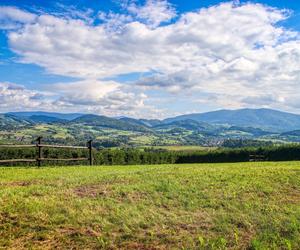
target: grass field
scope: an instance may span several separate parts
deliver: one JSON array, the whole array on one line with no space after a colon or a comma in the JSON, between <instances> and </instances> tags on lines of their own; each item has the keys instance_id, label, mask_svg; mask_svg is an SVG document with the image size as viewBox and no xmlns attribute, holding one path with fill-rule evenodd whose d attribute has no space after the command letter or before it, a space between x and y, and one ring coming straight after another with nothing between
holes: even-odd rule
<instances>
[{"instance_id":1,"label":"grass field","mask_svg":"<svg viewBox=\"0 0 300 250\"><path fill-rule=\"evenodd\" d=\"M188 165L83 167L28 168L0 168L0 248L11 249L122 249L300 249L300 162L283 162L277 163L200 164Z\"/></svg>"}]
</instances>

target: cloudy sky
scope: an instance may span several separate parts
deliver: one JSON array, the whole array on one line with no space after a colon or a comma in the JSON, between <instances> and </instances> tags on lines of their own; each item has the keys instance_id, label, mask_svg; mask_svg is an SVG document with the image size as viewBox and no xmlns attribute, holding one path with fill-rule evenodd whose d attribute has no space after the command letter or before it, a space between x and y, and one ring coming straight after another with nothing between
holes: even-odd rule
<instances>
[{"instance_id":1,"label":"cloudy sky","mask_svg":"<svg viewBox=\"0 0 300 250\"><path fill-rule=\"evenodd\" d=\"M81 112L115 116L124 115L134 117L161 118L180 114L221 109L252 108L271 108L300 113L300 2L293 0L228 1L201 0L197 1L175 0L148 0L144 1L124 0L63 0L59 1L17 0L0 0L0 112L23 110L37 110L65 112Z\"/></svg>"}]
</instances>

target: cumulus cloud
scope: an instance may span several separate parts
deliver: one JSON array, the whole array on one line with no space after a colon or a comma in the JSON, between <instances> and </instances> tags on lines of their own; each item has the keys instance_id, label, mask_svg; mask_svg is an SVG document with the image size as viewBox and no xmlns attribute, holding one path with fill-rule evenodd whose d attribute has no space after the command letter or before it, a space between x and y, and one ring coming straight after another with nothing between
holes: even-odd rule
<instances>
[{"instance_id":1,"label":"cumulus cloud","mask_svg":"<svg viewBox=\"0 0 300 250\"><path fill-rule=\"evenodd\" d=\"M22 61L28 63L34 63L44 67L53 73L65 75L84 77L104 77L134 72L146 72L154 70L168 74L186 70L203 71L203 75L226 70L247 74L259 68L259 62L264 60L272 64L271 59L275 60L277 45L287 43L297 35L274 24L286 18L287 12L276 9L272 9L258 4L245 4L237 7L231 3L227 3L197 11L184 14L174 23L152 29L145 24L136 20L125 20L126 16L118 16L118 20L125 22L121 31L115 32L104 24L92 27L82 20L74 19L65 19L47 15L41 15L34 24L26 25L24 29L17 32L11 32L8 37L12 49L22 57ZM274 53L273 58L265 58L269 53Z\"/></svg>"},{"instance_id":2,"label":"cumulus cloud","mask_svg":"<svg viewBox=\"0 0 300 250\"><path fill-rule=\"evenodd\" d=\"M158 111L150 105L144 104L147 97L144 93L136 93L128 88L128 87L116 82L112 81L86 80L82 81L67 83L69 84L61 83L53 85L48 89L54 88L56 93L60 93L60 98L57 100L64 105L72 105L75 107L81 106L85 110L92 112L99 113L112 116L117 115L128 115L141 117L146 111L150 112L150 116L157 115Z\"/></svg>"},{"instance_id":3,"label":"cumulus cloud","mask_svg":"<svg viewBox=\"0 0 300 250\"><path fill-rule=\"evenodd\" d=\"M94 12L93 10L89 8L80 10L73 5L69 6L71 5L66 6L66 5L60 3L56 3L57 9L51 13L48 13L57 17L68 19L66 18L73 19L79 19L84 21L89 24L93 24L94 20Z\"/></svg>"},{"instance_id":4,"label":"cumulus cloud","mask_svg":"<svg viewBox=\"0 0 300 250\"><path fill-rule=\"evenodd\" d=\"M176 17L176 11L172 6L170 3L165 0L147 0L145 5L141 6L142 5L138 5L134 2L130 3L127 7L127 10L132 14L138 19L145 22L147 24L154 28L158 26L162 23L167 22L171 20L175 17Z\"/></svg>"},{"instance_id":5,"label":"cumulus cloud","mask_svg":"<svg viewBox=\"0 0 300 250\"><path fill-rule=\"evenodd\" d=\"M49 109L49 102L48 98L50 93L45 93L37 91L27 89L23 86L11 83L5 82L0 82L0 103L1 111L21 110L28 109L38 109L42 106Z\"/></svg>"},{"instance_id":6,"label":"cumulus cloud","mask_svg":"<svg viewBox=\"0 0 300 250\"><path fill-rule=\"evenodd\" d=\"M31 23L35 21L36 15L26 11L21 10L17 8L9 6L0 6L0 29L10 29L19 28L21 24Z\"/></svg>"},{"instance_id":7,"label":"cumulus cloud","mask_svg":"<svg viewBox=\"0 0 300 250\"><path fill-rule=\"evenodd\" d=\"M34 21L26 22L23 28L11 31L8 36L11 49L20 56L20 61L24 63L33 63L41 66L51 73L85 79L75 84L77 89L84 89L87 81L93 82L88 86L92 89L81 95L68 90L62 85L57 85L57 90L63 94L62 101L70 104L75 100L92 105L98 102L105 106L100 100L105 100L108 108L115 112L114 107L124 107L115 103L122 98L134 106L139 106L131 100L146 91L158 89L180 96L192 93L194 98L204 97L203 101L212 102L220 107L235 107L268 105L272 107L289 107L289 96L299 90L300 74L300 33L281 27L278 23L288 18L292 13L288 11L252 3L241 4L229 2L191 12L181 14L172 23L166 23L176 17L176 10L166 1L147 0L143 7L132 2L126 5L128 13L100 13L99 18L103 21L96 26L83 19L67 18L44 14L35 17ZM134 83L135 89L128 94L125 84L106 82L101 83L102 89L110 89L101 97L97 91L97 80L133 72L155 72L139 79ZM300 109L297 102L293 102L293 109ZM210 97L205 100L204 93Z\"/></svg>"},{"instance_id":8,"label":"cumulus cloud","mask_svg":"<svg viewBox=\"0 0 300 250\"><path fill-rule=\"evenodd\" d=\"M21 85L5 82L0 82L0 110L3 112L22 110L49 110L63 112L77 112L96 113L109 116L119 116L123 115L145 117L148 111L147 117L160 117L160 112L152 106L145 103L147 96L142 93L137 93L131 92L119 84L112 81L108 82L94 81L80 81L66 84L60 83L46 87L44 91L30 90Z\"/></svg>"}]
</instances>

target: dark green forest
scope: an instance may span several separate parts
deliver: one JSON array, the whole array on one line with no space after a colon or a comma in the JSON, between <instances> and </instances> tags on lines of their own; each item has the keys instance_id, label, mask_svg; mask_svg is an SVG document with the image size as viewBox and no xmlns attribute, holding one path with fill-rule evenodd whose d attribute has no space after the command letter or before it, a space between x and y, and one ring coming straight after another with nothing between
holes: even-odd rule
<instances>
[{"instance_id":1,"label":"dark green forest","mask_svg":"<svg viewBox=\"0 0 300 250\"><path fill-rule=\"evenodd\" d=\"M300 160L300 144L288 144L290 145L279 146L253 147L239 148L235 149L225 148L206 151L194 150L196 151L172 151L161 149L149 148L139 149L129 148L107 149L93 149L94 165L131 165L154 164L169 164L192 163L213 163L236 162L246 162L250 160L250 155L263 155L265 161L283 161ZM51 149L43 148L43 158L71 158L88 157L88 151L79 149ZM0 159L18 159L22 158L29 159L34 159L37 155L37 149L35 148L20 149L8 148L0 148ZM77 165L79 164L88 165L88 161L72 162L55 162L43 162L43 165ZM35 163L7 163L4 165L15 165L34 166Z\"/></svg>"}]
</instances>

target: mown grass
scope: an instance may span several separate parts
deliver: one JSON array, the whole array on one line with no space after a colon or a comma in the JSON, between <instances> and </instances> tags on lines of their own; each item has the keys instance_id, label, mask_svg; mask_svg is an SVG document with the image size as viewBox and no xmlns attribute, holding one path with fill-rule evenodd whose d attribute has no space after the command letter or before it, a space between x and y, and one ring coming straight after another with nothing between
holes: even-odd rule
<instances>
[{"instance_id":1,"label":"mown grass","mask_svg":"<svg viewBox=\"0 0 300 250\"><path fill-rule=\"evenodd\" d=\"M170 249L300 249L300 162L283 162L276 163L201 164L184 165L87 167L23 168L0 168L0 248L17 249Z\"/></svg>"}]
</instances>

